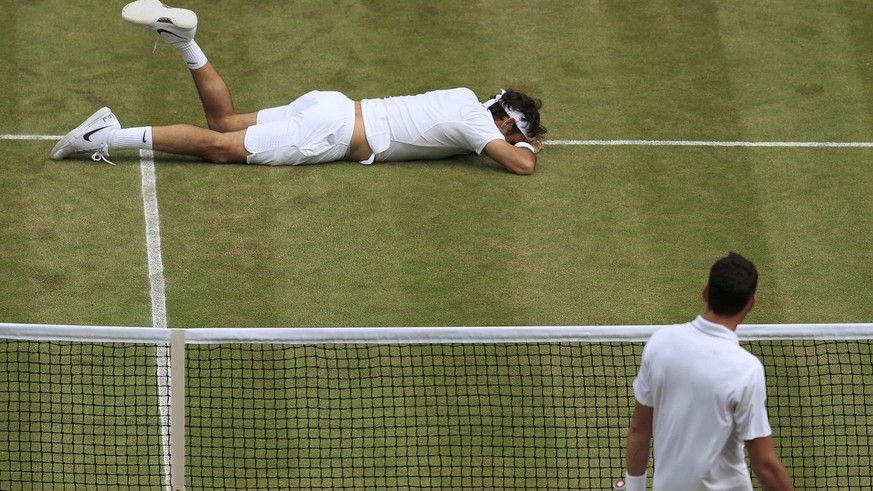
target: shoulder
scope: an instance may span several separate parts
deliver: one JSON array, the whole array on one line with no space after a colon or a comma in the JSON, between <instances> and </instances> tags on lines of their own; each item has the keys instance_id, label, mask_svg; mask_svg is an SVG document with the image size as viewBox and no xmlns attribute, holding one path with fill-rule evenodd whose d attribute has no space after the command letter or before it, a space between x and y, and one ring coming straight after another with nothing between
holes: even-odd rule
<instances>
[{"instance_id":1,"label":"shoulder","mask_svg":"<svg viewBox=\"0 0 873 491\"><path fill-rule=\"evenodd\" d=\"M477 100L478 103L478 98L474 92L470 89L466 87L457 87L459 88L445 89L445 92L455 95L459 97L472 98Z\"/></svg>"},{"instance_id":2,"label":"shoulder","mask_svg":"<svg viewBox=\"0 0 873 491\"><path fill-rule=\"evenodd\" d=\"M736 354L736 360L752 378L763 379L764 375L764 368L763 364L759 358L740 346Z\"/></svg>"},{"instance_id":3,"label":"shoulder","mask_svg":"<svg viewBox=\"0 0 873 491\"><path fill-rule=\"evenodd\" d=\"M758 357L739 345L733 345L731 350L727 351L724 356L723 361L725 368L730 370L733 374L733 379L737 389L742 391L763 389L766 385L766 381L764 365Z\"/></svg>"},{"instance_id":4,"label":"shoulder","mask_svg":"<svg viewBox=\"0 0 873 491\"><path fill-rule=\"evenodd\" d=\"M459 105L468 105L466 104L481 106L481 103L475 93L471 89L464 87L457 87L459 88L442 89L429 92L425 94L425 95L446 101L450 101Z\"/></svg>"},{"instance_id":5,"label":"shoulder","mask_svg":"<svg viewBox=\"0 0 873 491\"><path fill-rule=\"evenodd\" d=\"M650 360L657 358L670 357L673 352L683 343L681 339L689 326L686 324L679 324L675 325L666 325L655 330L646 342L642 354L643 360Z\"/></svg>"},{"instance_id":6,"label":"shoulder","mask_svg":"<svg viewBox=\"0 0 873 491\"><path fill-rule=\"evenodd\" d=\"M690 323L686 323L682 324L666 325L665 326L657 328L649 338L648 344L656 344L664 342L669 342L677 337L681 337L691 329L693 328Z\"/></svg>"}]
</instances>

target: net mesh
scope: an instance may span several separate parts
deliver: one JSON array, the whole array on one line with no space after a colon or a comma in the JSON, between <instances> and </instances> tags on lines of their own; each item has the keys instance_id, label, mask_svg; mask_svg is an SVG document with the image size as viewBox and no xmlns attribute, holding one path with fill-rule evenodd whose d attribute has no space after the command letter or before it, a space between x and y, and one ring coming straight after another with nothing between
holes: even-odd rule
<instances>
[{"instance_id":1,"label":"net mesh","mask_svg":"<svg viewBox=\"0 0 873 491\"><path fill-rule=\"evenodd\" d=\"M0 490L45 489L104 489L108 488L157 489L163 484L165 471L160 420L159 384L156 357L159 347L131 344L0 340Z\"/></svg>"},{"instance_id":2,"label":"net mesh","mask_svg":"<svg viewBox=\"0 0 873 491\"><path fill-rule=\"evenodd\" d=\"M621 469L619 446L628 420L629 387L633 369L624 359L633 359L639 345L598 343L586 345L558 344L344 345L241 347L237 345L198 346L188 348L188 373L209 373L213 376L188 378L190 486L199 488L259 489L269 486L316 489L603 489Z\"/></svg>"},{"instance_id":3,"label":"net mesh","mask_svg":"<svg viewBox=\"0 0 873 491\"><path fill-rule=\"evenodd\" d=\"M764 363L768 388L768 410L779 455L798 489L873 489L873 459L871 459L873 414L873 359L871 354L871 340L807 341L803 340L742 343Z\"/></svg>"},{"instance_id":4,"label":"net mesh","mask_svg":"<svg viewBox=\"0 0 873 491\"><path fill-rule=\"evenodd\" d=\"M324 343L316 344L228 342L190 344L186 354L187 489L608 489L622 472L625 437L633 403L632 383L644 342L615 341L428 343ZM146 344L0 340L0 489L73 489L84 484L154 489L167 485L166 413L160 347ZM743 345L764 362L768 386L768 406L777 450L798 489L873 489L870 434L873 412L873 368L870 339L779 339L743 341Z\"/></svg>"}]
</instances>

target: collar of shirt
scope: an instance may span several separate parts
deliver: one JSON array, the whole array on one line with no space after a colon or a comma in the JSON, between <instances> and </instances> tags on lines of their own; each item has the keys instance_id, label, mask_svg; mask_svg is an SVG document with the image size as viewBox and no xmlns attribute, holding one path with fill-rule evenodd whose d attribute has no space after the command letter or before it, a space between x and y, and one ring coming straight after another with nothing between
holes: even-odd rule
<instances>
[{"instance_id":1,"label":"collar of shirt","mask_svg":"<svg viewBox=\"0 0 873 491\"><path fill-rule=\"evenodd\" d=\"M702 316L698 315L696 319L692 323L694 328L707 335L727 340L739 345L739 339L735 332L722 325L710 322L704 319Z\"/></svg>"}]
</instances>

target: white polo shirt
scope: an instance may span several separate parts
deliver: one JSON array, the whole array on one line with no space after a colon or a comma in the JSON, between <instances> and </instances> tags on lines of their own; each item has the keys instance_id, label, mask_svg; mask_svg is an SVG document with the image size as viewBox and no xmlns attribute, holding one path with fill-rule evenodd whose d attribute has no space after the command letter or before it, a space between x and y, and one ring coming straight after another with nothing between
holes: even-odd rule
<instances>
[{"instance_id":1,"label":"white polo shirt","mask_svg":"<svg viewBox=\"0 0 873 491\"><path fill-rule=\"evenodd\" d=\"M644 348L640 370L633 384L636 399L639 403L653 408L654 470L653 491L695 491L699 490L752 491L750 475L744 456L744 441L771 435L766 408L766 388L763 366L756 357L741 347L735 333L726 327L709 322L699 316L690 323L660 328L651 337Z\"/></svg>"},{"instance_id":2,"label":"white polo shirt","mask_svg":"<svg viewBox=\"0 0 873 491\"><path fill-rule=\"evenodd\" d=\"M467 88L430 91L420 95L361 100L362 112L368 142L375 155L375 162L388 161L431 160L475 152L481 154L487 144L492 141L505 139L497 127L489 110L485 108L472 91Z\"/></svg>"}]
</instances>

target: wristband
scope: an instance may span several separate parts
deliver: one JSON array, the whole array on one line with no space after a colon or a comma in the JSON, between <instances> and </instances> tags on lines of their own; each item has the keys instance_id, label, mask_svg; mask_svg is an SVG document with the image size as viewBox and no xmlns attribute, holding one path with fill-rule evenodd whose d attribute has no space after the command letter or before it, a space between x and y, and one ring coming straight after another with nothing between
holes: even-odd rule
<instances>
[{"instance_id":1,"label":"wristband","mask_svg":"<svg viewBox=\"0 0 873 491\"><path fill-rule=\"evenodd\" d=\"M626 491L646 491L646 481L647 475L645 472L640 476L633 476L627 473L625 477L626 487L625 486Z\"/></svg>"},{"instance_id":2,"label":"wristband","mask_svg":"<svg viewBox=\"0 0 873 491\"><path fill-rule=\"evenodd\" d=\"M535 149L530 143L526 142L519 142L514 144L514 146L522 148L526 148L528 149L535 154L537 153Z\"/></svg>"}]
</instances>

